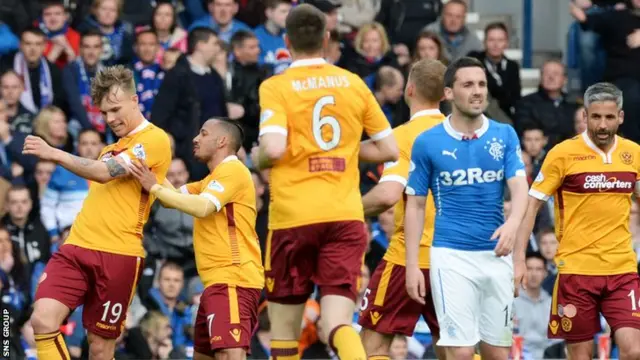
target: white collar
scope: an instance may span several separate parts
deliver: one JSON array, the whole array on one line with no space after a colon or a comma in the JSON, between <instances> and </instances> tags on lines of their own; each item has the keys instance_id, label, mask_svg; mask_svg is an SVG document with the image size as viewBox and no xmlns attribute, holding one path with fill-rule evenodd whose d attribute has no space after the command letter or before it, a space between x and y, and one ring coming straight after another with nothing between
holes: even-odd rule
<instances>
[{"instance_id":1,"label":"white collar","mask_svg":"<svg viewBox=\"0 0 640 360\"><path fill-rule=\"evenodd\" d=\"M125 136L130 136L135 134L141 131L145 128L150 125L150 123L149 121L145 119L144 121L129 133Z\"/></svg>"},{"instance_id":2,"label":"white collar","mask_svg":"<svg viewBox=\"0 0 640 360\"><path fill-rule=\"evenodd\" d=\"M599 147L597 147L589 137L586 130L581 134L584 141L590 148L601 156L605 164L612 164L612 155L615 150L617 146L618 140L617 134L614 138L614 143L609 152L605 154Z\"/></svg>"},{"instance_id":3,"label":"white collar","mask_svg":"<svg viewBox=\"0 0 640 360\"><path fill-rule=\"evenodd\" d=\"M439 109L427 109L419 111L418 112L411 116L411 117L409 121L415 120L413 119L423 116L428 116L441 115L441 113Z\"/></svg>"},{"instance_id":4,"label":"white collar","mask_svg":"<svg viewBox=\"0 0 640 360\"><path fill-rule=\"evenodd\" d=\"M456 130L451 126L450 120L451 114L444 120L444 126L445 130L449 135L457 140L462 140L466 135ZM489 120L486 116L482 115L483 123L481 127L475 130L475 134L476 138L479 138L486 133L489 127Z\"/></svg>"},{"instance_id":5,"label":"white collar","mask_svg":"<svg viewBox=\"0 0 640 360\"><path fill-rule=\"evenodd\" d=\"M201 76L207 74L211 72L211 68L207 66L202 66L193 62L189 56L187 59L189 63L191 71Z\"/></svg>"},{"instance_id":6,"label":"white collar","mask_svg":"<svg viewBox=\"0 0 640 360\"><path fill-rule=\"evenodd\" d=\"M237 156L233 155L230 155L223 159L221 163L230 162L228 161L238 160Z\"/></svg>"},{"instance_id":7,"label":"white collar","mask_svg":"<svg viewBox=\"0 0 640 360\"><path fill-rule=\"evenodd\" d=\"M309 59L303 59L294 61L289 67L289 68L302 67L307 66L322 65L327 63L325 59L321 58L311 58Z\"/></svg>"}]
</instances>

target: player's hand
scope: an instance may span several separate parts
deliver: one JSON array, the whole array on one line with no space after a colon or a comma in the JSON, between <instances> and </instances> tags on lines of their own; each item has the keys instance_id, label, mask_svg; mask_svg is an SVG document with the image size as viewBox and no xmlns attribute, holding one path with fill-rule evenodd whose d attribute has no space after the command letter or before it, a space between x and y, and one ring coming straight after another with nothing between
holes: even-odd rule
<instances>
[{"instance_id":1,"label":"player's hand","mask_svg":"<svg viewBox=\"0 0 640 360\"><path fill-rule=\"evenodd\" d=\"M150 190L157 182L155 175L149 170L149 168L143 159L138 159L138 161L133 161L129 168L130 173L139 181L144 189L149 192Z\"/></svg>"},{"instance_id":2,"label":"player's hand","mask_svg":"<svg viewBox=\"0 0 640 360\"><path fill-rule=\"evenodd\" d=\"M22 153L26 155L33 155L43 160L54 160L54 155L55 153L54 148L49 145L41 138L37 136L28 135L25 140Z\"/></svg>"},{"instance_id":3,"label":"player's hand","mask_svg":"<svg viewBox=\"0 0 640 360\"><path fill-rule=\"evenodd\" d=\"M253 168L259 170L259 147L256 143L252 144L254 145L251 150L250 157L252 164Z\"/></svg>"},{"instance_id":4,"label":"player's hand","mask_svg":"<svg viewBox=\"0 0 640 360\"><path fill-rule=\"evenodd\" d=\"M507 221L495 231L491 237L491 240L495 240L498 239L498 242L494 250L495 254L500 257L509 255L513 250L516 238L518 228L518 224L511 221Z\"/></svg>"},{"instance_id":5,"label":"player's hand","mask_svg":"<svg viewBox=\"0 0 640 360\"><path fill-rule=\"evenodd\" d=\"M627 44L629 48L634 49L640 47L640 29L635 29L631 34L627 36Z\"/></svg>"},{"instance_id":6,"label":"player's hand","mask_svg":"<svg viewBox=\"0 0 640 360\"><path fill-rule=\"evenodd\" d=\"M524 260L514 260L514 297L518 297L521 286L525 291L527 287L526 269L526 265Z\"/></svg>"},{"instance_id":7,"label":"player's hand","mask_svg":"<svg viewBox=\"0 0 640 360\"><path fill-rule=\"evenodd\" d=\"M406 288L410 298L423 305L425 305L426 288L424 275L420 268L416 266L412 266L410 267L406 267Z\"/></svg>"}]
</instances>

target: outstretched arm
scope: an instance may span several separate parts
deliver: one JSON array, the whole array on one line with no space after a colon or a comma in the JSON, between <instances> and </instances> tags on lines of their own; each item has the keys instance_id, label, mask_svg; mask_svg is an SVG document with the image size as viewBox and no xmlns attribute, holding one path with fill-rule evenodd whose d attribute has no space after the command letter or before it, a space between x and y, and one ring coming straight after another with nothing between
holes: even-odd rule
<instances>
[{"instance_id":1,"label":"outstretched arm","mask_svg":"<svg viewBox=\"0 0 640 360\"><path fill-rule=\"evenodd\" d=\"M217 205L207 197L201 195L185 194L173 190L159 184L156 184L151 187L150 192L157 197L160 202L168 207L173 208L198 218L207 217L217 210Z\"/></svg>"}]
</instances>

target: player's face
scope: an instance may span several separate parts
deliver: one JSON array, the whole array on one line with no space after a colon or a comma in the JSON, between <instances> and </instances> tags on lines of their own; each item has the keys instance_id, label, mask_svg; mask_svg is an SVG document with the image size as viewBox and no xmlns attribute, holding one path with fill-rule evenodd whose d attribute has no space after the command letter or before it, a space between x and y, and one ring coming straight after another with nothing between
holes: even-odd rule
<instances>
[{"instance_id":1,"label":"player's face","mask_svg":"<svg viewBox=\"0 0 640 360\"><path fill-rule=\"evenodd\" d=\"M132 122L141 116L138 104L138 97L119 87L114 86L109 92L101 101L100 106L101 113L106 122L116 136L121 137L125 136L134 129Z\"/></svg>"},{"instance_id":2,"label":"player's face","mask_svg":"<svg viewBox=\"0 0 640 360\"><path fill-rule=\"evenodd\" d=\"M466 67L457 70L452 88L445 88L445 93L447 100L451 101L454 108L467 117L476 117L481 115L485 110L487 106L487 98L488 92L486 75L483 69L479 67Z\"/></svg>"},{"instance_id":3,"label":"player's face","mask_svg":"<svg viewBox=\"0 0 640 360\"><path fill-rule=\"evenodd\" d=\"M86 158L93 159L97 159L101 149L103 146L102 142L98 133L92 131L84 133L79 137L78 144L78 153L81 157Z\"/></svg>"},{"instance_id":4,"label":"player's face","mask_svg":"<svg viewBox=\"0 0 640 360\"><path fill-rule=\"evenodd\" d=\"M618 109L617 104L613 101L592 102L586 110L587 124L587 132L592 141L598 146L606 146L614 142L619 125L622 124L624 115L623 111Z\"/></svg>"},{"instance_id":5,"label":"player's face","mask_svg":"<svg viewBox=\"0 0 640 360\"><path fill-rule=\"evenodd\" d=\"M203 125L198 135L193 139L193 147L194 157L199 161L205 163L209 161L213 157L219 146L219 141L215 126L215 122L212 120L208 120Z\"/></svg>"},{"instance_id":6,"label":"player's face","mask_svg":"<svg viewBox=\"0 0 640 360\"><path fill-rule=\"evenodd\" d=\"M29 214L32 208L32 203L30 194L28 190L24 189L22 190L10 191L7 198L8 202L8 208L10 217L16 220L22 220L26 218Z\"/></svg>"},{"instance_id":7,"label":"player's face","mask_svg":"<svg viewBox=\"0 0 640 360\"><path fill-rule=\"evenodd\" d=\"M527 286L532 289L539 289L547 274L547 271L542 260L538 258L531 258L526 260L527 274L527 278L528 282Z\"/></svg>"}]
</instances>

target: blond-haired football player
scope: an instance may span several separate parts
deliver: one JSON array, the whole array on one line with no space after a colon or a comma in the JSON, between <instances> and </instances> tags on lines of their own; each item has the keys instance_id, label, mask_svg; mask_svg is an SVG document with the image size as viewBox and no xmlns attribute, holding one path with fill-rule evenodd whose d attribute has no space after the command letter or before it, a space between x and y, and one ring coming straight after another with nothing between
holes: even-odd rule
<instances>
[{"instance_id":1,"label":"blond-haired football player","mask_svg":"<svg viewBox=\"0 0 640 360\"><path fill-rule=\"evenodd\" d=\"M255 228L257 214L255 189L250 172L236 155L243 143L243 131L237 122L224 119L211 119L204 123L194 142L194 154L197 160L206 164L211 173L203 180L185 185L178 192L168 184L160 185L143 161L133 165L131 171L145 189L157 196L163 204L194 216L194 245L197 268L205 288L201 298L195 325L195 360L216 359L240 360L245 359L250 346L251 337L258 320L258 308L261 291L264 285L264 274L259 243Z\"/></svg>"},{"instance_id":2,"label":"blond-haired football player","mask_svg":"<svg viewBox=\"0 0 640 360\"><path fill-rule=\"evenodd\" d=\"M260 126L260 148L252 151L253 162L262 169L271 167L270 180L271 194L269 228L265 258L266 283L272 334L271 358L295 359L298 355L298 341L304 306L315 285L319 287L321 295L322 327L328 335L327 341L342 360L362 359L366 356L357 332L350 326L358 291L357 282L367 242L359 185L358 158L376 162L395 161L398 156L398 149L389 124L368 87L357 75L327 63L323 58L323 51L329 40L324 14L311 5L303 4L294 8L287 17L285 41L292 54L293 62L286 71L263 82L260 88L261 119ZM364 130L376 144L369 151L359 152L360 142Z\"/></svg>"},{"instance_id":3,"label":"blond-haired football player","mask_svg":"<svg viewBox=\"0 0 640 360\"><path fill-rule=\"evenodd\" d=\"M150 207L154 199L129 174L128 169L134 159L144 159L157 179L164 179L171 161L170 142L166 133L146 120L140 111L132 72L121 66L104 68L93 80L91 92L93 103L98 105L106 122L119 140L103 149L97 160L82 158L52 147L39 137L29 136L25 141L23 153L55 162L70 171L91 181L89 192L64 245L51 257L39 282L31 322L35 332L38 360L70 359L59 327L70 312L83 304L83 324L88 332L90 358L112 360L114 355L115 342L123 326L129 304L136 288L145 255L142 243L142 229L148 218Z\"/></svg>"}]
</instances>

